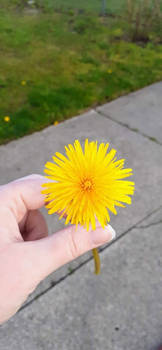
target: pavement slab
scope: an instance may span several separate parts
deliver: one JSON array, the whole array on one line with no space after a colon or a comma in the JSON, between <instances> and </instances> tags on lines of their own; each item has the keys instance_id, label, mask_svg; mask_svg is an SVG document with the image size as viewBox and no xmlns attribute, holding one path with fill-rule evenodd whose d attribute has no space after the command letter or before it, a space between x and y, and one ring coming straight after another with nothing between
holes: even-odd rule
<instances>
[{"instance_id":1,"label":"pavement slab","mask_svg":"<svg viewBox=\"0 0 162 350\"><path fill-rule=\"evenodd\" d=\"M118 98L118 99L97 108L97 111L114 120L148 137L154 141L162 144L162 82L160 82L149 86L123 97Z\"/></svg>"},{"instance_id":2,"label":"pavement slab","mask_svg":"<svg viewBox=\"0 0 162 350\"><path fill-rule=\"evenodd\" d=\"M118 157L126 157L126 163L128 167L132 166L134 173L134 178L136 185L136 192L133 200L133 204L125 209L119 209L119 214L116 218L112 216L112 222L119 235L159 206L162 201L162 197L160 189L162 188L162 168L159 159L162 155L162 148L158 145L142 137L141 135L131 131L129 129L111 121L93 111L91 111L81 116L76 117L61 124L56 127L52 126L42 131L0 147L1 165L0 163L1 184L31 173L43 173L43 168L46 161L51 158L52 154L56 151L64 151L64 145L74 141L76 137L83 143L86 137L92 140L97 140L104 142L110 142L111 147L115 147L118 151ZM44 280L35 293L40 293L63 276L68 273L81 263L88 256L85 256L70 264L70 271L69 270L69 265L61 269L48 279L48 283ZM48 222L49 231L53 232L64 226L59 222L56 216L49 216L45 210L42 211Z\"/></svg>"},{"instance_id":3,"label":"pavement slab","mask_svg":"<svg viewBox=\"0 0 162 350\"><path fill-rule=\"evenodd\" d=\"M64 145L73 142L77 137L83 143L86 137L92 140L97 140L100 142L110 142L110 148L114 147L117 151L118 158L126 158L126 166L133 168L136 190L132 205L124 209L119 207L117 216L111 215L111 223L117 232L117 236L122 234L139 221L145 217L162 204L162 166L158 159L162 159L162 147L157 144L119 124L100 115L96 111L91 111L81 116L76 117L58 125L49 127L40 132L35 133L0 147L0 170L1 176L0 180L1 184L32 173L38 173L43 174L43 169L46 161L52 159L51 157L55 151L64 152ZM90 252L61 268L44 280L29 298L27 303L46 291L59 280L74 270L91 256ZM46 209L41 209L47 221L49 229L49 233L55 232L63 227L64 223L59 221L56 215L48 215Z\"/></svg>"},{"instance_id":4,"label":"pavement slab","mask_svg":"<svg viewBox=\"0 0 162 350\"><path fill-rule=\"evenodd\" d=\"M1 327L1 349L6 350L10 349L15 350L44 350L99 350L127 350L156 350L162 341L162 276L161 272L162 264L162 233L162 209L159 209L146 220L123 236L119 238L101 253L102 265L102 273L98 276L93 275L93 265L92 261L81 267L73 274L60 283L25 309L21 311Z\"/></svg>"},{"instance_id":5,"label":"pavement slab","mask_svg":"<svg viewBox=\"0 0 162 350\"><path fill-rule=\"evenodd\" d=\"M110 143L110 148L116 148L118 158L126 158L126 167L132 167L134 175L131 179L135 181L136 189L132 205L124 209L119 207L117 216L111 215L111 225L115 228L117 235L116 241L111 244L103 246L101 256L102 274L96 278L93 272L93 264L91 260L91 252L87 253L48 276L29 297L20 312L0 328L0 349L14 350L57 349L80 349L91 350L100 348L117 350L128 349L156 349L156 345L161 341L159 330L161 326L160 315L162 321L162 309L160 309L160 292L152 286L158 285L159 271L157 267L151 272L156 254L160 258L161 240L160 230L161 224L162 188L162 146L153 140L154 136L143 135L141 130L137 131L125 123L109 118L105 108L104 113L91 110L81 116L75 117L56 126L51 126L43 130L0 147L0 185L20 177L35 173L43 174L44 165L56 151L64 152L64 145L71 143L76 139L80 140L82 145L87 137L91 140ZM48 215L46 209L41 209L47 221L50 234L62 228L65 224L54 215ZM122 258L127 254L133 262L137 259L135 265L137 269L139 285L129 283L122 284L122 276L128 277L128 283L136 274L133 263L123 262ZM142 282L147 266L150 270L150 277ZM146 294L138 295L138 288L148 291L148 299ZM145 261L145 256L148 265L143 265L142 271L137 261ZM139 91L135 99L136 106L141 98ZM153 245L154 232L157 238L157 247ZM141 110L137 108L134 118L138 117ZM149 318L149 309L151 321L149 329L149 322L144 317ZM111 303L106 306L106 300L110 298ZM110 323L114 316L114 320L113 329ZM154 124L158 125L159 121L157 117ZM134 330L129 329L132 321ZM144 236L144 242L137 237ZM157 83L152 86L157 91ZM114 268L110 260L111 256L114 263ZM129 302L129 298L133 301L132 307ZM132 255L127 251L130 246ZM155 312L151 306L155 304ZM115 275L116 285L112 276ZM154 319L157 310L157 320ZM129 307L125 307L127 300ZM135 294L129 297L130 292ZM133 337L132 344L129 338ZM150 266L148 257L150 253ZM136 331L138 336L136 341Z\"/></svg>"}]
</instances>

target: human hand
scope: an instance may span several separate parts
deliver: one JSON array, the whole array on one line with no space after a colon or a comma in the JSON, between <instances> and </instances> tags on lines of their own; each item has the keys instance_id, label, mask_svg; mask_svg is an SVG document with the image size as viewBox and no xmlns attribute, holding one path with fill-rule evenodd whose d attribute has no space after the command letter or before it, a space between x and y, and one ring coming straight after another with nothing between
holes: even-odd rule
<instances>
[{"instance_id":1,"label":"human hand","mask_svg":"<svg viewBox=\"0 0 162 350\"><path fill-rule=\"evenodd\" d=\"M48 230L47 225L43 216L38 209L45 205L45 197L41 192L42 189L41 184L49 181L40 175L31 175L14 181L0 187L0 285L0 325L14 315L28 296L44 278L61 266L76 258L82 254L107 242L114 238L115 232L109 224L104 230L97 224L96 230L87 232L83 227L79 226L76 230L74 225L67 227L56 233L48 236Z\"/></svg>"}]
</instances>

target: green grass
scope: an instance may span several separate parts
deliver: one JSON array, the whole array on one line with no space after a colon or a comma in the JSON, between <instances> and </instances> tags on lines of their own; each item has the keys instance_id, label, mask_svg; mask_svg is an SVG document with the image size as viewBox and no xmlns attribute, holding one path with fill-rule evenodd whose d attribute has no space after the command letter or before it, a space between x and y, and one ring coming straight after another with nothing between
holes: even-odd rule
<instances>
[{"instance_id":1,"label":"green grass","mask_svg":"<svg viewBox=\"0 0 162 350\"><path fill-rule=\"evenodd\" d=\"M123 95L157 81L162 78L162 47L155 32L150 33L151 40L143 46L130 42L129 33L130 29L124 21L108 17L104 18L85 14L42 12L30 15L17 7L19 0L14 0L16 7L12 9L6 8L6 1L0 13L0 45L1 49L0 62L0 144L4 143L41 129L57 121L62 121L89 108ZM4 120L5 116L11 117L9 123ZM22 85L23 80L26 84Z\"/></svg>"},{"instance_id":2,"label":"green grass","mask_svg":"<svg viewBox=\"0 0 162 350\"><path fill-rule=\"evenodd\" d=\"M84 0L80 1L72 0L33 0L33 4L30 6L35 7L48 11L52 11L54 10L59 11L63 11L67 12L69 11L74 12L78 11L83 14L84 13L88 13L86 12L97 14L101 14L103 6L103 0ZM116 15L116 14L120 15L122 11L126 9L127 7L127 0L105 0L105 11L109 14ZM28 4L28 0L1 0L1 7L8 9L9 8L19 8L21 9ZM135 4L139 4L143 2L147 3L150 7L154 6L156 0L132 0ZM162 5L162 4L161 0L156 1L159 2L161 7Z\"/></svg>"},{"instance_id":3,"label":"green grass","mask_svg":"<svg viewBox=\"0 0 162 350\"><path fill-rule=\"evenodd\" d=\"M34 6L45 9L46 11L51 10L72 11L76 11L80 10L81 12L100 13L102 9L102 0L84 0L80 1L72 0L35 0L33 6L32 4L33 8ZM106 0L106 10L110 13L120 13L121 9L125 8L127 0ZM2 7L7 9L12 6L15 7L23 8L24 4L27 4L27 0L1 0L1 5Z\"/></svg>"}]
</instances>

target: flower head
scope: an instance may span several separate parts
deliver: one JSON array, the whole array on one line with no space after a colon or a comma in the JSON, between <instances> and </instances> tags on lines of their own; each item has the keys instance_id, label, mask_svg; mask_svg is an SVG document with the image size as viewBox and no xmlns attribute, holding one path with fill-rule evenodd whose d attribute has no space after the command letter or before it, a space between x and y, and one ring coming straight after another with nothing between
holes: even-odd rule
<instances>
[{"instance_id":1,"label":"flower head","mask_svg":"<svg viewBox=\"0 0 162 350\"><path fill-rule=\"evenodd\" d=\"M24 79L22 82L21 80L21 85L24 86L26 85L26 81Z\"/></svg>"},{"instance_id":2,"label":"flower head","mask_svg":"<svg viewBox=\"0 0 162 350\"><path fill-rule=\"evenodd\" d=\"M46 162L44 172L49 175L45 177L54 180L50 182L41 185L47 188L41 192L46 195L46 201L49 202L46 206L49 210L49 215L56 212L61 213L60 218L65 214L66 218L65 224L80 224L89 229L90 224L94 230L96 226L96 220L97 218L103 228L110 219L109 215L109 211L117 214L115 206L125 207L124 203L130 204L131 200L130 195L134 194L134 182L122 180L132 175L132 169L123 169L124 163L124 159L116 160L116 150L113 149L109 152L107 152L109 144L100 143L99 148L97 142L90 142L86 138L83 150L80 143L77 139L72 146L70 143L67 148L65 145L66 157L57 151L53 157L54 163L50 162Z\"/></svg>"},{"instance_id":3,"label":"flower head","mask_svg":"<svg viewBox=\"0 0 162 350\"><path fill-rule=\"evenodd\" d=\"M5 122L9 122L10 121L10 117L9 116L5 116L4 119Z\"/></svg>"}]
</instances>

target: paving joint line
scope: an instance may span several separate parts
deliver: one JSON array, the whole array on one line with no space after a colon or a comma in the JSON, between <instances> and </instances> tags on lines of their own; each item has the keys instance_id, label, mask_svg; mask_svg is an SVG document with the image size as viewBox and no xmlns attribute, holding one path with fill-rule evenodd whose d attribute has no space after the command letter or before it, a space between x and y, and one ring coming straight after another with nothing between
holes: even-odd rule
<instances>
[{"instance_id":1,"label":"paving joint line","mask_svg":"<svg viewBox=\"0 0 162 350\"><path fill-rule=\"evenodd\" d=\"M35 301L52 289L57 285L64 281L64 280L70 276L93 259L93 257L91 256L83 262L81 263L70 272L66 274L56 281L52 281L49 287L45 289L45 290L41 292L36 296L28 302L23 305L18 311L19 312L20 312L30 305ZM136 228L144 228L137 226L140 224L151 216L155 213L162 208L162 205L160 205L160 206L150 213L145 216L145 217L141 219L136 223L134 224L114 240L100 248L98 248L99 253L101 253L105 250L110 246L114 244L127 235L128 233L129 232Z\"/></svg>"},{"instance_id":2,"label":"paving joint line","mask_svg":"<svg viewBox=\"0 0 162 350\"><path fill-rule=\"evenodd\" d=\"M104 117L111 120L112 121L124 127L125 127L131 131L135 132L140 135L148 139L153 142L162 146L162 143L157 140L156 138L149 136L144 133L142 133L139 129L131 127L127 124L120 121L118 121L112 118L110 115L106 115L106 114L96 109L94 109L95 112Z\"/></svg>"},{"instance_id":3,"label":"paving joint line","mask_svg":"<svg viewBox=\"0 0 162 350\"><path fill-rule=\"evenodd\" d=\"M150 224L141 226L137 226L137 228L142 229L148 228L152 226L158 225L158 224L162 223L162 220L159 220L159 221L151 223Z\"/></svg>"}]
</instances>

